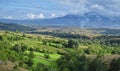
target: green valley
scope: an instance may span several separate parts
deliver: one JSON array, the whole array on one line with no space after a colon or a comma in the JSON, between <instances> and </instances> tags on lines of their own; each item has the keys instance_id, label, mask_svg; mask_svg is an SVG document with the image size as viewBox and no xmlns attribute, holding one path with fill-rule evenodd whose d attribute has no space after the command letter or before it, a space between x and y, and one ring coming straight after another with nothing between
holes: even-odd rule
<instances>
[{"instance_id":1,"label":"green valley","mask_svg":"<svg viewBox=\"0 0 120 71\"><path fill-rule=\"evenodd\" d=\"M76 35L69 34L69 36L61 33L57 34L61 36L65 35L64 36L64 38L60 38L58 35L57 37L48 35L32 34L25 33L21 32L1 31L0 32L0 62L2 63L0 66L0 71L16 70L19 71L30 71L28 70L37 71L79 71L79 67L83 69L80 70L84 71L88 71L91 65L92 61L97 61L93 63L97 64L96 63L96 62L100 62L101 66L103 67L104 71L111 71L109 70L110 62L111 62L115 59L119 59L120 49L120 36L118 35L98 35L92 34L92 36L87 35L89 34L80 35L79 33L79 37L77 33ZM78 62L82 62L82 64L81 66ZM69 65L73 65L73 69ZM69 63L71 61L71 59L73 64ZM9 65L12 64L11 67L6 65ZM87 68L83 68L85 67L84 64L85 64ZM81 60L81 59L85 59L82 61ZM79 64L76 65L76 62L77 63ZM88 63L85 62L88 61ZM107 68L105 67L106 65L107 67ZM75 69L76 67L76 70L74 70ZM102 64L103 62L103 66ZM105 66L104 64L105 62ZM99 69L99 67L97 68ZM90 70L92 71L92 69ZM97 70L99 71L101 70ZM75 65L75 68L74 66ZM87 70L84 70L85 69Z\"/></svg>"}]
</instances>

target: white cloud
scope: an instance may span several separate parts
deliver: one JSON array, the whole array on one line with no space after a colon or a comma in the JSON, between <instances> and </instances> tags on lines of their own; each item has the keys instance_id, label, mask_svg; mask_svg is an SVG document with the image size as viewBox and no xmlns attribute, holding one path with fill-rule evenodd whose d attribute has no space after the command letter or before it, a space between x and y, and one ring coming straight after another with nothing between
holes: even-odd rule
<instances>
[{"instance_id":1,"label":"white cloud","mask_svg":"<svg viewBox=\"0 0 120 71\"><path fill-rule=\"evenodd\" d=\"M30 19L34 19L35 18L35 14L31 13L27 14L27 17Z\"/></svg>"},{"instance_id":2,"label":"white cloud","mask_svg":"<svg viewBox=\"0 0 120 71\"><path fill-rule=\"evenodd\" d=\"M4 19L13 19L13 17L11 16L4 16Z\"/></svg>"},{"instance_id":3,"label":"white cloud","mask_svg":"<svg viewBox=\"0 0 120 71\"><path fill-rule=\"evenodd\" d=\"M104 7L100 5L96 4L93 4L93 6L92 4L90 8L94 9L103 10L104 10Z\"/></svg>"},{"instance_id":4,"label":"white cloud","mask_svg":"<svg viewBox=\"0 0 120 71\"><path fill-rule=\"evenodd\" d=\"M105 1L101 0L50 0L53 1L58 4L57 5L57 6L53 4L50 8L48 5L48 7L43 5L43 8L34 10L33 9L29 11L32 13L28 13L27 16L28 19L38 19L51 18L63 16L69 14L75 14L84 15L85 13L92 12L96 12L102 15L109 16L120 16L120 8L117 7L120 7L120 0L103 0Z\"/></svg>"},{"instance_id":5,"label":"white cloud","mask_svg":"<svg viewBox=\"0 0 120 71\"><path fill-rule=\"evenodd\" d=\"M9 5L9 1L7 6L4 6L6 2L6 0L3 1L5 2L1 3L0 4L0 15L2 18L13 19L11 18L18 19L39 19L50 18L63 16L69 14L75 14L84 15L85 13L92 12L96 12L104 16L104 15L107 16L120 16L120 0L47 0L45 1L39 0L33 1L35 0L31 0L31 2L27 3L28 0L27 1L25 0L25 2L21 0L19 4L19 1L14 1L13 0L13 4L15 2L16 5L15 6L11 6L12 4L11 2ZM34 2L32 5L29 3ZM11 11L14 11L9 13L9 11L13 10ZM24 5L27 7L22 7ZM49 2L48 6L47 3L47 2ZM10 6L11 8L8 7ZM23 2L25 3L22 3Z\"/></svg>"},{"instance_id":6,"label":"white cloud","mask_svg":"<svg viewBox=\"0 0 120 71\"><path fill-rule=\"evenodd\" d=\"M52 12L51 17L56 17L56 15L57 14L53 13Z\"/></svg>"},{"instance_id":7,"label":"white cloud","mask_svg":"<svg viewBox=\"0 0 120 71\"><path fill-rule=\"evenodd\" d=\"M68 12L65 14L82 14L86 12L88 12L88 8L85 6L88 4L88 0L57 0L57 2L61 3L63 8L64 9L65 8L66 10L66 8L68 9L64 12ZM64 11L64 10L63 10L63 11Z\"/></svg>"},{"instance_id":8,"label":"white cloud","mask_svg":"<svg viewBox=\"0 0 120 71\"><path fill-rule=\"evenodd\" d=\"M69 11L72 13L78 13L80 11L76 9L73 9Z\"/></svg>"},{"instance_id":9,"label":"white cloud","mask_svg":"<svg viewBox=\"0 0 120 71\"><path fill-rule=\"evenodd\" d=\"M76 4L79 3L83 4L87 2L89 0L56 0L63 3L69 3L67 4L74 3Z\"/></svg>"},{"instance_id":10,"label":"white cloud","mask_svg":"<svg viewBox=\"0 0 120 71\"><path fill-rule=\"evenodd\" d=\"M120 16L120 7L119 9L120 5L120 0L58 0L56 1L62 3L62 4L67 6L68 11L65 11L73 14L74 13L78 14L82 14L93 11L99 13L103 15L110 16Z\"/></svg>"},{"instance_id":11,"label":"white cloud","mask_svg":"<svg viewBox=\"0 0 120 71\"><path fill-rule=\"evenodd\" d=\"M42 14L38 14L38 16L36 15L37 18L41 19L45 18L44 14L40 13Z\"/></svg>"},{"instance_id":12,"label":"white cloud","mask_svg":"<svg viewBox=\"0 0 120 71\"><path fill-rule=\"evenodd\" d=\"M105 1L101 0L97 1L98 0L89 0L89 2L91 5L91 7L89 7L91 11L92 10L96 10L94 11L104 14L102 15L113 16L120 16L120 8L117 7L120 7L120 0L103 0Z\"/></svg>"},{"instance_id":13,"label":"white cloud","mask_svg":"<svg viewBox=\"0 0 120 71\"><path fill-rule=\"evenodd\" d=\"M39 14L28 13L27 16L29 19L41 19L45 18L44 14L41 13Z\"/></svg>"}]
</instances>

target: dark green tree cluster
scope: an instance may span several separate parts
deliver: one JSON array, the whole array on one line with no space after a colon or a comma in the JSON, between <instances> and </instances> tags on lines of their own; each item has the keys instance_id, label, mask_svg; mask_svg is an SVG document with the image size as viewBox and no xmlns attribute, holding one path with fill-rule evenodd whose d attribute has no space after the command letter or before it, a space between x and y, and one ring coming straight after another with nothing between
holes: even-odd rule
<instances>
[{"instance_id":1,"label":"dark green tree cluster","mask_svg":"<svg viewBox=\"0 0 120 71\"><path fill-rule=\"evenodd\" d=\"M34 51L29 51L31 52L29 53L27 61L25 62L30 68L34 63L33 59L35 56L33 52Z\"/></svg>"},{"instance_id":2,"label":"dark green tree cluster","mask_svg":"<svg viewBox=\"0 0 120 71\"><path fill-rule=\"evenodd\" d=\"M44 56L46 59L50 58L50 56L48 51L47 50L44 54Z\"/></svg>"},{"instance_id":3,"label":"dark green tree cluster","mask_svg":"<svg viewBox=\"0 0 120 71\"><path fill-rule=\"evenodd\" d=\"M120 58L116 59L113 59L111 63L110 64L109 71L120 71Z\"/></svg>"},{"instance_id":4,"label":"dark green tree cluster","mask_svg":"<svg viewBox=\"0 0 120 71\"><path fill-rule=\"evenodd\" d=\"M51 71L51 68L49 66L39 63L38 63L34 69L33 67L33 71Z\"/></svg>"},{"instance_id":5,"label":"dark green tree cluster","mask_svg":"<svg viewBox=\"0 0 120 71\"><path fill-rule=\"evenodd\" d=\"M59 60L58 58L57 62L59 70L60 71L87 71L89 68L90 60L85 57L85 56L80 54L77 52L70 52L70 53L63 55Z\"/></svg>"},{"instance_id":6,"label":"dark green tree cluster","mask_svg":"<svg viewBox=\"0 0 120 71\"><path fill-rule=\"evenodd\" d=\"M96 58L90 63L88 71L107 71L107 65L104 64L101 59L97 58Z\"/></svg>"},{"instance_id":7,"label":"dark green tree cluster","mask_svg":"<svg viewBox=\"0 0 120 71\"><path fill-rule=\"evenodd\" d=\"M120 69L120 58L117 59L113 59L111 63L110 64L109 68L108 69L108 65L105 63L103 61L101 57L102 56L99 56L95 58L91 58L87 57L84 55L82 55L77 52L71 52L73 53L70 52L64 55L60 58L57 60L57 64L58 64L59 71L119 71Z\"/></svg>"},{"instance_id":8,"label":"dark green tree cluster","mask_svg":"<svg viewBox=\"0 0 120 71\"><path fill-rule=\"evenodd\" d=\"M21 53L27 50L28 46L22 43L20 44L16 44L13 46L13 50L14 50L19 53Z\"/></svg>"},{"instance_id":9,"label":"dark green tree cluster","mask_svg":"<svg viewBox=\"0 0 120 71\"><path fill-rule=\"evenodd\" d=\"M77 40L69 39L68 42L67 47L70 48L78 48L79 46L79 41Z\"/></svg>"},{"instance_id":10,"label":"dark green tree cluster","mask_svg":"<svg viewBox=\"0 0 120 71\"><path fill-rule=\"evenodd\" d=\"M33 34L37 34L50 35L56 37L64 38L75 39L79 39L77 38L82 39L87 39L85 40L90 39L88 36L76 34L64 33L60 33L48 32L36 32L32 31L34 32L29 32Z\"/></svg>"}]
</instances>

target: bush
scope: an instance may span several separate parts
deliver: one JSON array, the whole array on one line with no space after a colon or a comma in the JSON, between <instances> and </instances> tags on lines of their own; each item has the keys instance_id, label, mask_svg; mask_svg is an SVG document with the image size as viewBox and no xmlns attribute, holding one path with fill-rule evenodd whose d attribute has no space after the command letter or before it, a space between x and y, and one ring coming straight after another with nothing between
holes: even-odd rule
<instances>
[{"instance_id":1,"label":"bush","mask_svg":"<svg viewBox=\"0 0 120 71\"><path fill-rule=\"evenodd\" d=\"M120 71L120 58L116 59L113 59L111 63L110 62L110 66L109 71Z\"/></svg>"},{"instance_id":2,"label":"bush","mask_svg":"<svg viewBox=\"0 0 120 71\"><path fill-rule=\"evenodd\" d=\"M46 59L50 58L49 53L47 51L45 54L44 52L44 56Z\"/></svg>"},{"instance_id":3,"label":"bush","mask_svg":"<svg viewBox=\"0 0 120 71\"><path fill-rule=\"evenodd\" d=\"M34 69L33 67L33 71L51 71L51 68L49 66L39 63L38 63Z\"/></svg>"},{"instance_id":4,"label":"bush","mask_svg":"<svg viewBox=\"0 0 120 71\"><path fill-rule=\"evenodd\" d=\"M77 52L71 52L69 53L64 55L60 58L57 60L57 64L58 64L59 71L88 71L89 66L89 62L90 63L88 58L87 58L83 55L82 55Z\"/></svg>"},{"instance_id":5,"label":"bush","mask_svg":"<svg viewBox=\"0 0 120 71\"><path fill-rule=\"evenodd\" d=\"M79 46L79 41L77 40L70 40L72 39L68 40L68 42L67 47L70 48L78 48Z\"/></svg>"},{"instance_id":6,"label":"bush","mask_svg":"<svg viewBox=\"0 0 120 71\"><path fill-rule=\"evenodd\" d=\"M101 59L97 58L93 60L89 66L90 66L89 69L89 71L107 71L106 65L103 63Z\"/></svg>"}]
</instances>

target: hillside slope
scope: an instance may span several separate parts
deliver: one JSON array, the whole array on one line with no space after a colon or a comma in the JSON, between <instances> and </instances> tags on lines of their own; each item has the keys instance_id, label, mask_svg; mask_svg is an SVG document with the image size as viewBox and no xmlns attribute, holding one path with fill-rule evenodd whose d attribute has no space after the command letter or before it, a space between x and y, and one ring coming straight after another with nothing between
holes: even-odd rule
<instances>
[{"instance_id":1,"label":"hillside slope","mask_svg":"<svg viewBox=\"0 0 120 71\"><path fill-rule=\"evenodd\" d=\"M33 28L21 25L17 24L11 24L13 23L9 24L5 23L0 23L0 30L5 30L14 31L18 30L19 31L28 31L35 30Z\"/></svg>"}]
</instances>

